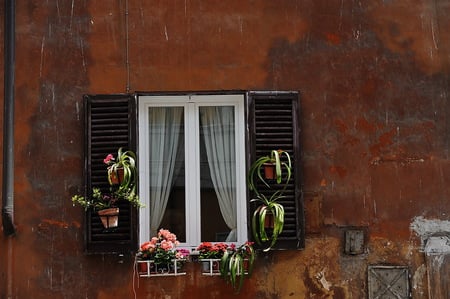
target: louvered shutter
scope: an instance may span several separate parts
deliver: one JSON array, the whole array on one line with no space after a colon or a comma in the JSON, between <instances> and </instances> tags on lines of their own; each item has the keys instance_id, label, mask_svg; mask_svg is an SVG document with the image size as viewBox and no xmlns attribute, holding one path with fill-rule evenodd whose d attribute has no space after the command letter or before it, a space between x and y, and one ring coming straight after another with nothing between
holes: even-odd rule
<instances>
[{"instance_id":1,"label":"louvered shutter","mask_svg":"<svg viewBox=\"0 0 450 299\"><path fill-rule=\"evenodd\" d=\"M93 187L99 187L104 193L109 191L106 166L103 161L107 154L112 153L116 155L119 147L136 151L135 99L129 95L88 95L84 96L86 137L85 146L85 183L87 196ZM136 225L137 211L127 201L119 202L119 226L115 229L108 231L104 229L96 212L87 210L85 220L85 240L87 253L126 253L136 250L137 244L137 229Z\"/></svg>"},{"instance_id":2,"label":"louvered shutter","mask_svg":"<svg viewBox=\"0 0 450 299\"><path fill-rule=\"evenodd\" d=\"M248 168L257 159L262 156L268 155L272 149L283 149L289 153L293 161L293 177L290 184L285 192L286 197L279 201L284 206L285 212L285 223L283 231L279 237L274 249L295 249L304 248L304 221L303 204L301 188L301 171L300 160L301 152L300 145L299 96L297 92L263 92L253 91L247 93L248 149ZM251 216L255 207L250 204L249 218Z\"/></svg>"}]
</instances>

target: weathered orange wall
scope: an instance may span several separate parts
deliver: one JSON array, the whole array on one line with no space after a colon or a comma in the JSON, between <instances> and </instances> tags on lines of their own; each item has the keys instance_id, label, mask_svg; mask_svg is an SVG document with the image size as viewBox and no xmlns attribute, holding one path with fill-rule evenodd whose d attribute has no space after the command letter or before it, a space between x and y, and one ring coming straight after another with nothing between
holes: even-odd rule
<instances>
[{"instance_id":1,"label":"weathered orange wall","mask_svg":"<svg viewBox=\"0 0 450 299\"><path fill-rule=\"evenodd\" d=\"M420 240L410 227L416 217L449 221L450 171L449 153L450 129L449 77L450 65L450 0L347 1L313 0L269 1L162 1L104 0L88 1L17 1L16 16L15 220L18 234L13 238L0 237L0 298L141 298L367 298L367 266L373 264L407 265L412 273L413 298L427 298L425 262ZM297 90L301 91L303 166L307 227L306 249L302 251L273 252L259 256L254 274L237 297L221 279L200 276L198 265L190 264L188 276L173 278L133 279L132 256L87 256L83 254L82 209L72 207L70 199L82 183L83 122L82 115L82 94L168 90L219 90L223 89ZM352 226L366 230L366 254L354 256L343 255L343 232ZM3 5L0 12L4 21ZM3 71L3 47L1 65Z\"/></svg>"}]
</instances>

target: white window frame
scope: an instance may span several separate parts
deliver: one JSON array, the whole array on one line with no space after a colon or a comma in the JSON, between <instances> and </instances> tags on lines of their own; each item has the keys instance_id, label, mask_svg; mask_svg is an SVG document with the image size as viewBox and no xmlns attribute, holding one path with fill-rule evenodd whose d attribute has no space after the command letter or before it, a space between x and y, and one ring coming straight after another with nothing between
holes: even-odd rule
<instances>
[{"instance_id":1,"label":"white window frame","mask_svg":"<svg viewBox=\"0 0 450 299\"><path fill-rule=\"evenodd\" d=\"M247 241L247 216L245 143L244 94L204 94L200 95L142 95L138 97L138 132L139 174L139 192L140 200L149 207L148 182L145 178L149 176L148 161L148 129L148 107L184 107L185 115L185 170L194 169L194 175L185 174L186 197L186 243L181 243L180 247L194 249L201 243L200 236L200 182L199 175L195 175L200 173L199 140L199 121L198 112L200 106L235 106L236 154L236 179L237 213L237 240L236 244L241 244ZM139 213L139 244L151 239L150 232L150 213L148 208L140 208ZM191 148L196 150L187 150Z\"/></svg>"}]
</instances>

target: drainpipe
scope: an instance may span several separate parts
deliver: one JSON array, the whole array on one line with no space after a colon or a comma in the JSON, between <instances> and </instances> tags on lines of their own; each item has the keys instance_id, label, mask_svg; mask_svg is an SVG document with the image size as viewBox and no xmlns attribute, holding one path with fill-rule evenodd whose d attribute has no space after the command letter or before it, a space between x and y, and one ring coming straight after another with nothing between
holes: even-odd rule
<instances>
[{"instance_id":1,"label":"drainpipe","mask_svg":"<svg viewBox=\"0 0 450 299\"><path fill-rule=\"evenodd\" d=\"M4 99L3 144L3 179L2 202L2 217L3 233L7 236L11 236L15 234L15 229L13 213L14 207L14 99L15 59L15 0L5 0L4 53Z\"/></svg>"}]
</instances>

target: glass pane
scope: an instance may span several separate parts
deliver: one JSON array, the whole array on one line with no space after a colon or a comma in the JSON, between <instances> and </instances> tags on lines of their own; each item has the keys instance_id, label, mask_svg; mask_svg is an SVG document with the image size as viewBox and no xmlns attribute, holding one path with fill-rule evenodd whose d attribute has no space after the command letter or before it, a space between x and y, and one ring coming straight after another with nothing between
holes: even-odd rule
<instances>
[{"instance_id":1,"label":"glass pane","mask_svg":"<svg viewBox=\"0 0 450 299\"><path fill-rule=\"evenodd\" d=\"M234 106L213 106L211 107L200 107L200 162L201 224L201 240L218 242L223 241L232 242L237 241L236 229L237 225L236 206L236 184L235 180L236 168Z\"/></svg>"},{"instance_id":2,"label":"glass pane","mask_svg":"<svg viewBox=\"0 0 450 299\"><path fill-rule=\"evenodd\" d=\"M150 230L153 237L160 228L167 229L176 234L179 241L186 242L186 224L185 185L184 181L185 173L184 136L184 111L183 107L149 107L149 180L150 196L149 200L150 204Z\"/></svg>"}]
</instances>

